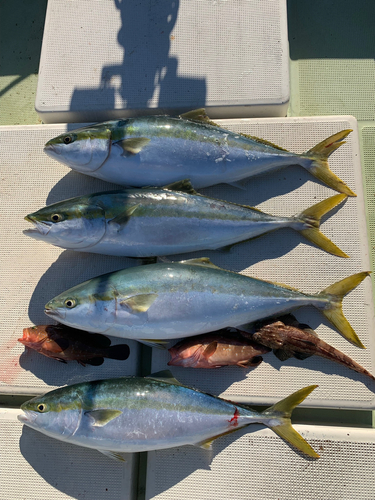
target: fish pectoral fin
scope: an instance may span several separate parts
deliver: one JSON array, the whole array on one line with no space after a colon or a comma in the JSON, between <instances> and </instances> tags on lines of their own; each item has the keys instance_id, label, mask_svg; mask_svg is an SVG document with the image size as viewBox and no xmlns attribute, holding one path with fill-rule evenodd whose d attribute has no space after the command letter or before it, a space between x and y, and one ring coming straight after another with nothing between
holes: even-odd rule
<instances>
[{"instance_id":1,"label":"fish pectoral fin","mask_svg":"<svg viewBox=\"0 0 375 500\"><path fill-rule=\"evenodd\" d=\"M129 153L133 154L137 154L141 152L144 147L150 142L150 138L139 137L135 137L133 138L129 138L116 142L116 144L120 146L123 150L124 152L123 154Z\"/></svg>"},{"instance_id":2,"label":"fish pectoral fin","mask_svg":"<svg viewBox=\"0 0 375 500\"><path fill-rule=\"evenodd\" d=\"M175 378L170 370L163 370L150 375L145 377L145 378L163 382L175 385L184 386Z\"/></svg>"},{"instance_id":3,"label":"fish pectoral fin","mask_svg":"<svg viewBox=\"0 0 375 500\"><path fill-rule=\"evenodd\" d=\"M120 301L119 300L119 305L128 307L134 313L141 313L146 312L157 298L159 294L153 293L149 293L147 294L142 294L136 295Z\"/></svg>"},{"instance_id":4,"label":"fish pectoral fin","mask_svg":"<svg viewBox=\"0 0 375 500\"><path fill-rule=\"evenodd\" d=\"M199 195L199 194L193 187L189 179L185 179L183 180L174 182L164 186L163 187L162 189L167 190L174 191L178 191L194 195Z\"/></svg>"},{"instance_id":5,"label":"fish pectoral fin","mask_svg":"<svg viewBox=\"0 0 375 500\"><path fill-rule=\"evenodd\" d=\"M84 415L88 417L93 421L92 425L95 427L102 427L104 426L117 417L123 413L119 410L105 409L99 409L97 410L89 410L84 412Z\"/></svg>"},{"instance_id":6,"label":"fish pectoral fin","mask_svg":"<svg viewBox=\"0 0 375 500\"><path fill-rule=\"evenodd\" d=\"M207 114L205 108L198 108L200 109L195 109L179 115L182 119L200 122L204 123L218 127L220 127L219 125L211 120Z\"/></svg>"},{"instance_id":7,"label":"fish pectoral fin","mask_svg":"<svg viewBox=\"0 0 375 500\"><path fill-rule=\"evenodd\" d=\"M140 205L141 204L137 204L127 208L117 216L110 220L108 224L112 224L125 225L129 220L136 210Z\"/></svg>"},{"instance_id":8,"label":"fish pectoral fin","mask_svg":"<svg viewBox=\"0 0 375 500\"><path fill-rule=\"evenodd\" d=\"M203 352L203 356L207 358L211 357L215 352L216 352L218 343L217 341L214 341L209 344L208 345Z\"/></svg>"},{"instance_id":9,"label":"fish pectoral fin","mask_svg":"<svg viewBox=\"0 0 375 500\"><path fill-rule=\"evenodd\" d=\"M141 343L142 343L147 346L164 350L166 349L166 345L168 344L168 341L163 340L159 339L136 339Z\"/></svg>"},{"instance_id":10,"label":"fish pectoral fin","mask_svg":"<svg viewBox=\"0 0 375 500\"><path fill-rule=\"evenodd\" d=\"M273 352L276 357L281 361L285 361L290 358L294 356L293 355L291 352L284 349L273 349Z\"/></svg>"},{"instance_id":11,"label":"fish pectoral fin","mask_svg":"<svg viewBox=\"0 0 375 500\"><path fill-rule=\"evenodd\" d=\"M108 457L124 463L126 460L119 452L115 452L108 450L96 450Z\"/></svg>"}]
</instances>

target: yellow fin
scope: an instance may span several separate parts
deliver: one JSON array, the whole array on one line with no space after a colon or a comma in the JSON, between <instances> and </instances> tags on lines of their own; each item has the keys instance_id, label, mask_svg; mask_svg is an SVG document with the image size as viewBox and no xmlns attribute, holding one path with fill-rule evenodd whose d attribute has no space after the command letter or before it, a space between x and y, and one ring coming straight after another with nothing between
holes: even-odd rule
<instances>
[{"instance_id":1,"label":"yellow fin","mask_svg":"<svg viewBox=\"0 0 375 500\"><path fill-rule=\"evenodd\" d=\"M192 185L189 179L185 179L183 180L174 182L165 186L163 186L163 189L168 190L175 191L179 191L194 195L200 195L195 190Z\"/></svg>"},{"instance_id":2,"label":"yellow fin","mask_svg":"<svg viewBox=\"0 0 375 500\"><path fill-rule=\"evenodd\" d=\"M218 127L219 127L219 125L212 121L208 116L205 110L205 108L200 108L198 109L192 110L188 112L181 114L180 117L184 119L194 121L201 122Z\"/></svg>"},{"instance_id":3,"label":"yellow fin","mask_svg":"<svg viewBox=\"0 0 375 500\"><path fill-rule=\"evenodd\" d=\"M130 138L124 139L118 142L115 143L119 145L120 145L124 151L124 153L127 152L133 154L138 154L150 141L150 139L141 137L137 137L139 138Z\"/></svg>"},{"instance_id":4,"label":"yellow fin","mask_svg":"<svg viewBox=\"0 0 375 500\"><path fill-rule=\"evenodd\" d=\"M99 409L97 410L90 410L84 412L85 416L89 417L93 422L93 427L102 427L123 413L119 410L107 409Z\"/></svg>"},{"instance_id":5,"label":"yellow fin","mask_svg":"<svg viewBox=\"0 0 375 500\"><path fill-rule=\"evenodd\" d=\"M164 370L149 375L145 377L145 378L167 383L174 385L184 386L175 378L170 370Z\"/></svg>"},{"instance_id":6,"label":"yellow fin","mask_svg":"<svg viewBox=\"0 0 375 500\"><path fill-rule=\"evenodd\" d=\"M222 269L212 263L208 257L203 257L201 258L197 258L180 261L178 262L179 264L196 265L204 267L209 267L218 269Z\"/></svg>"},{"instance_id":7,"label":"yellow fin","mask_svg":"<svg viewBox=\"0 0 375 500\"><path fill-rule=\"evenodd\" d=\"M321 310L326 317L348 341L357 346L364 349L365 347L360 340L352 327L344 315L342 309L342 300L348 293L359 285L372 272L360 272L331 285L319 293L318 296L326 296L330 300Z\"/></svg>"},{"instance_id":8,"label":"yellow fin","mask_svg":"<svg viewBox=\"0 0 375 500\"><path fill-rule=\"evenodd\" d=\"M149 293L147 294L142 294L136 295L120 301L120 305L124 305L130 308L134 312L138 313L142 312L146 312L153 303L157 298L159 294L153 293Z\"/></svg>"},{"instance_id":9,"label":"yellow fin","mask_svg":"<svg viewBox=\"0 0 375 500\"><path fill-rule=\"evenodd\" d=\"M143 343L143 344L153 348L164 349L166 349L166 345L168 344L168 341L164 340L156 339L138 339L139 342Z\"/></svg>"},{"instance_id":10,"label":"yellow fin","mask_svg":"<svg viewBox=\"0 0 375 500\"><path fill-rule=\"evenodd\" d=\"M97 450L108 457L124 463L125 462L126 462L125 458L118 452L114 452L109 450L99 450L101 449Z\"/></svg>"}]
</instances>

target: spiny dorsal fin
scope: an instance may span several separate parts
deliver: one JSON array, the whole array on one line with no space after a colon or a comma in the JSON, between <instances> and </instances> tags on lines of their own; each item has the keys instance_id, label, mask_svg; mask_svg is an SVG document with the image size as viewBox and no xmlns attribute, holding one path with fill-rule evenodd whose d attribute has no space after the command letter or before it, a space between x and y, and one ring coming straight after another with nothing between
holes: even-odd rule
<instances>
[{"instance_id":1,"label":"spiny dorsal fin","mask_svg":"<svg viewBox=\"0 0 375 500\"><path fill-rule=\"evenodd\" d=\"M218 127L220 127L220 126L211 120L208 116L205 110L205 108L200 108L198 109L192 110L188 112L181 114L180 117L187 120L195 121L211 125Z\"/></svg>"},{"instance_id":2,"label":"spiny dorsal fin","mask_svg":"<svg viewBox=\"0 0 375 500\"><path fill-rule=\"evenodd\" d=\"M179 381L175 378L170 370L163 370L150 375L145 377L145 378L154 380L167 383L169 384L183 386Z\"/></svg>"},{"instance_id":3,"label":"spiny dorsal fin","mask_svg":"<svg viewBox=\"0 0 375 500\"><path fill-rule=\"evenodd\" d=\"M174 182L163 187L162 189L167 190L175 191L179 191L194 195L200 195L195 190L192 185L189 179L185 179L183 180Z\"/></svg>"}]
</instances>

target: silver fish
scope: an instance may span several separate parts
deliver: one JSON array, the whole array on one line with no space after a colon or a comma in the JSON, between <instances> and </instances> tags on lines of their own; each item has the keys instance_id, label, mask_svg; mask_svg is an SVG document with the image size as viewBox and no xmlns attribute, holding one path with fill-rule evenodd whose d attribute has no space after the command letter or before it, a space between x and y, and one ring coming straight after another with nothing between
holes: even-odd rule
<instances>
[{"instance_id":1,"label":"silver fish","mask_svg":"<svg viewBox=\"0 0 375 500\"><path fill-rule=\"evenodd\" d=\"M262 423L299 450L311 457L320 457L305 440L292 427L290 418L292 410L308 396L317 386L313 385L296 392L262 412L255 411L246 405L238 405L181 385L168 371L143 378L137 377L128 377L81 383L51 391L43 396L33 398L20 406L24 413L18 416L19 420L26 425L56 439L89 448L96 449L106 455L119 460L124 460L120 453L148 451L186 445L195 445L208 449L216 438L254 423Z\"/></svg>"},{"instance_id":2,"label":"silver fish","mask_svg":"<svg viewBox=\"0 0 375 500\"><path fill-rule=\"evenodd\" d=\"M233 183L263 173L272 171L290 165L298 164L328 186L350 196L355 196L354 192L328 168L328 157L345 142L343 140L352 130L344 130L333 135L301 155L292 153L262 139L225 130L209 120L203 109L199 109L175 118L168 116L147 116L104 122L64 133L46 143L44 150L49 156L79 172L121 185L140 187L150 185L160 187L189 177L195 189L222 183Z\"/></svg>"},{"instance_id":3,"label":"silver fish","mask_svg":"<svg viewBox=\"0 0 375 500\"><path fill-rule=\"evenodd\" d=\"M189 252L230 246L280 228L290 227L298 231L306 238L324 250L340 257L348 256L319 231L320 218L345 199L346 194L338 194L313 206L293 217L280 217L267 214L250 207L213 199L199 194L193 189L189 181L185 180L163 188L148 188L98 193L87 196L82 196L59 202L41 209L24 218L34 224L34 228L25 230L24 234L66 249L120 256L139 257L148 257Z\"/></svg>"},{"instance_id":4,"label":"silver fish","mask_svg":"<svg viewBox=\"0 0 375 500\"><path fill-rule=\"evenodd\" d=\"M218 268L207 259L203 258L173 263L161 263L134 267L103 275L80 284L50 300L45 307L45 314L62 323L92 332L156 343L162 340L188 337L229 327L237 327L264 318L278 315L306 305L312 305L321 311L346 339L360 347L364 346L342 313L342 298L359 284L370 273L364 272L353 275L330 286L318 294L305 294L292 288L253 278Z\"/></svg>"}]
</instances>

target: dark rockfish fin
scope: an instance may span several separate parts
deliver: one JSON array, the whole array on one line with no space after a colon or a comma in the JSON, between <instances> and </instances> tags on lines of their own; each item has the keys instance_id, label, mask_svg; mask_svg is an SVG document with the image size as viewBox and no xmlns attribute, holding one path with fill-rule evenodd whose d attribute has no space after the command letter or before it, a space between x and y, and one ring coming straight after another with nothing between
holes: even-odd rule
<instances>
[{"instance_id":1,"label":"dark rockfish fin","mask_svg":"<svg viewBox=\"0 0 375 500\"><path fill-rule=\"evenodd\" d=\"M348 277L330 286L318 294L317 295L327 298L328 300L325 305L319 308L326 317L348 341L357 346L362 348L366 348L362 343L344 315L342 309L342 300L348 293L359 285L366 277L370 275L370 272L361 272Z\"/></svg>"},{"instance_id":2,"label":"dark rockfish fin","mask_svg":"<svg viewBox=\"0 0 375 500\"><path fill-rule=\"evenodd\" d=\"M104 351L103 352L103 356L110 359L121 360L127 360L130 354L130 349L128 345L126 344L118 344L120 345L115 345L111 346Z\"/></svg>"},{"instance_id":3,"label":"dark rockfish fin","mask_svg":"<svg viewBox=\"0 0 375 500\"><path fill-rule=\"evenodd\" d=\"M312 160L314 160L308 165L303 165L309 172L325 184L338 192L344 193L349 196L357 196L345 183L330 170L328 163L328 157L346 141L342 140L353 130L344 130L329 137L315 146L304 154L303 156Z\"/></svg>"},{"instance_id":4,"label":"dark rockfish fin","mask_svg":"<svg viewBox=\"0 0 375 500\"><path fill-rule=\"evenodd\" d=\"M347 194L337 194L312 206L295 217L299 220L310 226L310 228L299 230L300 233L308 240L323 250L331 254L341 257L350 257L339 248L319 230L320 220L323 216L347 198Z\"/></svg>"},{"instance_id":5,"label":"dark rockfish fin","mask_svg":"<svg viewBox=\"0 0 375 500\"><path fill-rule=\"evenodd\" d=\"M271 420L272 424L264 423L278 435L290 444L309 456L315 458L319 458L319 456L305 440L291 425L291 414L294 408L298 405L318 386L316 385L312 385L299 390L262 412L262 416L269 416Z\"/></svg>"}]
</instances>

